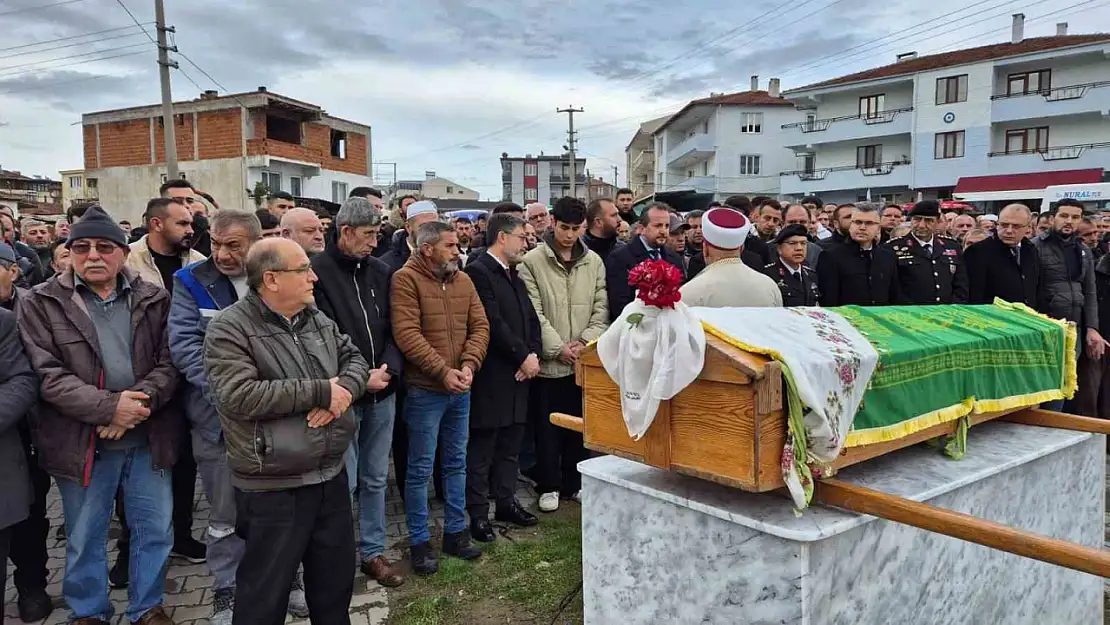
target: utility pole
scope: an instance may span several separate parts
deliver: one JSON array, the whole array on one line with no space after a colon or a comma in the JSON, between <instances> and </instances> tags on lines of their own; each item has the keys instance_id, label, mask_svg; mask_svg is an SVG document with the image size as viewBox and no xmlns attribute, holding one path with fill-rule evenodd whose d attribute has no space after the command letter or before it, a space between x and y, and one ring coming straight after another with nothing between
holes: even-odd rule
<instances>
[{"instance_id":1,"label":"utility pole","mask_svg":"<svg viewBox=\"0 0 1110 625\"><path fill-rule=\"evenodd\" d=\"M558 113L568 113L568 141L567 146L570 162L570 197L577 197L576 192L577 181L576 162L576 133L574 129L574 114L584 112L584 109L580 108L576 109L572 105L565 109L557 109Z\"/></svg>"},{"instance_id":2,"label":"utility pole","mask_svg":"<svg viewBox=\"0 0 1110 625\"><path fill-rule=\"evenodd\" d=\"M173 27L166 27L163 0L155 0L155 11L157 35L159 72L160 76L163 116L164 138L164 148L168 180L173 180L179 178L170 75L170 69L179 67L177 63L169 59L169 51L176 51L176 47L169 47L167 39L167 32L175 32Z\"/></svg>"},{"instance_id":3,"label":"utility pole","mask_svg":"<svg viewBox=\"0 0 1110 625\"><path fill-rule=\"evenodd\" d=\"M612 167L614 176L613 179L613 187L619 188L619 167L615 165Z\"/></svg>"}]
</instances>

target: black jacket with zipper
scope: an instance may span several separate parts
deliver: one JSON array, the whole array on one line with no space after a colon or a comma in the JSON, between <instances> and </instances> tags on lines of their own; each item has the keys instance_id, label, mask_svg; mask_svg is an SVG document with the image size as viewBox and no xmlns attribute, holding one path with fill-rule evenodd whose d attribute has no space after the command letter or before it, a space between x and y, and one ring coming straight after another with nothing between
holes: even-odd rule
<instances>
[{"instance_id":1,"label":"black jacket with zipper","mask_svg":"<svg viewBox=\"0 0 1110 625\"><path fill-rule=\"evenodd\" d=\"M314 256L311 262L318 279L313 290L317 307L338 325L341 332L348 335L370 365L371 370L379 368L384 362L392 378L388 388L376 393L367 392L359 402L365 404L384 399L393 393L398 386L404 360L393 339L390 315L390 268L386 263L372 256L360 259L348 257L333 240L324 252Z\"/></svg>"}]
</instances>

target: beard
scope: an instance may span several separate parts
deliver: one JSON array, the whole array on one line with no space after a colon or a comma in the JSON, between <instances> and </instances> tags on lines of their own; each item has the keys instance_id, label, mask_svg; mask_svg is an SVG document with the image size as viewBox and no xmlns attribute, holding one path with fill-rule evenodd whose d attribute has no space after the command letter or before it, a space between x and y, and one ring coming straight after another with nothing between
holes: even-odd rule
<instances>
[{"instance_id":1,"label":"beard","mask_svg":"<svg viewBox=\"0 0 1110 625\"><path fill-rule=\"evenodd\" d=\"M458 260L452 260L437 266L434 272L438 279L445 281L458 272Z\"/></svg>"},{"instance_id":2,"label":"beard","mask_svg":"<svg viewBox=\"0 0 1110 625\"><path fill-rule=\"evenodd\" d=\"M188 251L193 248L194 241L193 237L189 236L190 237L184 237L172 245L176 252L183 253Z\"/></svg>"}]
</instances>

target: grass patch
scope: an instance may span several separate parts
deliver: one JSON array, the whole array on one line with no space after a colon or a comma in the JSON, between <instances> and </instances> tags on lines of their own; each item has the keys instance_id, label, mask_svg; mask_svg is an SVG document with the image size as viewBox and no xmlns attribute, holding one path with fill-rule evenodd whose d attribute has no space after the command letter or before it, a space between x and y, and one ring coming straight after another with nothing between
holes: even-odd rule
<instances>
[{"instance_id":1,"label":"grass patch","mask_svg":"<svg viewBox=\"0 0 1110 625\"><path fill-rule=\"evenodd\" d=\"M567 602L581 584L581 542L579 506L567 504L554 514L543 515L539 526L524 529L516 528L484 548L485 556L476 562L467 562L441 555L439 573L425 578L410 576L405 585L390 594L390 625L490 625L496 624L547 625L559 613L557 621L560 625L582 623L582 605L580 592Z\"/></svg>"}]
</instances>

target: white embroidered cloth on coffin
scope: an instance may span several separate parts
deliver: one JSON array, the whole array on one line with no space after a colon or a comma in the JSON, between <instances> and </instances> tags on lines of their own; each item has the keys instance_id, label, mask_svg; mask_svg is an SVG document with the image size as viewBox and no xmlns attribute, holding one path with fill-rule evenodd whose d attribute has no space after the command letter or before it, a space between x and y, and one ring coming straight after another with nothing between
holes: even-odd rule
<instances>
[{"instance_id":1,"label":"white embroidered cloth on coffin","mask_svg":"<svg viewBox=\"0 0 1110 625\"><path fill-rule=\"evenodd\" d=\"M788 434L782 460L783 477L796 507L801 509L806 507L812 495L813 477L808 463L814 461L818 466L833 462L840 452L879 359L879 353L844 317L827 309L806 307L782 308L699 308L691 309L703 322L706 331L741 349L770 356L781 363L788 385Z\"/></svg>"}]
</instances>

